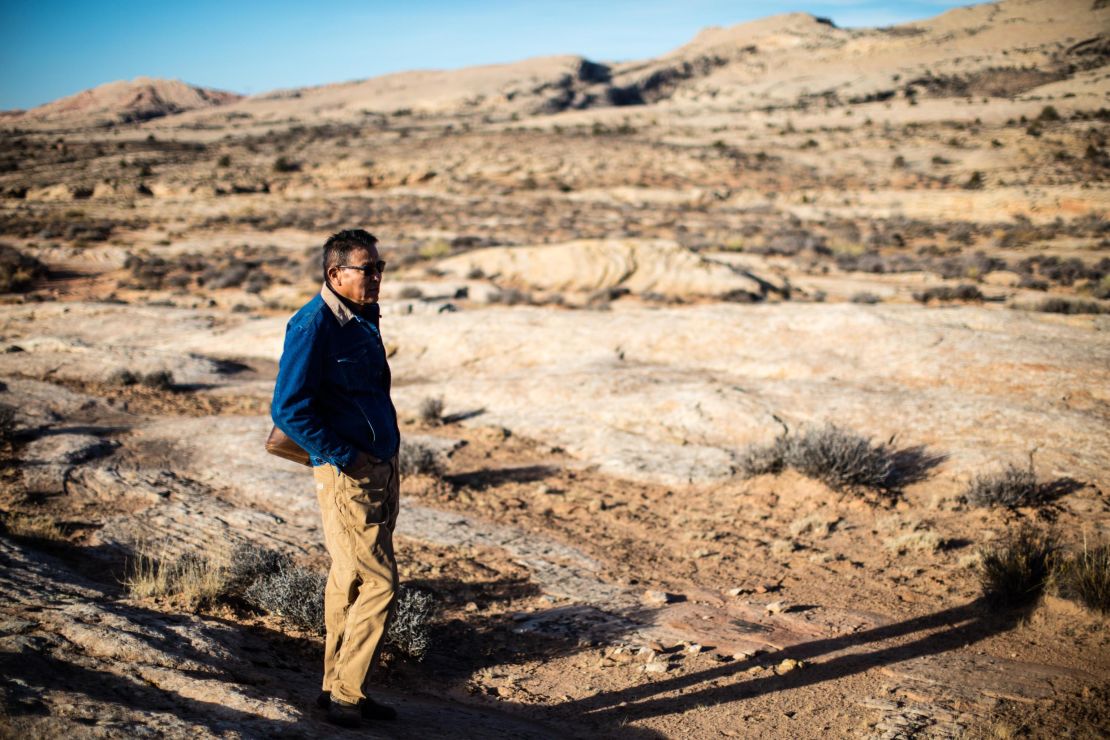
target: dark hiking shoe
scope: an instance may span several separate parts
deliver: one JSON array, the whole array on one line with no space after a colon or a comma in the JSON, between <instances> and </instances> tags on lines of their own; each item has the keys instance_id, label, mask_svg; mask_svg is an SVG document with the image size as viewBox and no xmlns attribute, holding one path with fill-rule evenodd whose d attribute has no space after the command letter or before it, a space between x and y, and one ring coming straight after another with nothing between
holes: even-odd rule
<instances>
[{"instance_id":1,"label":"dark hiking shoe","mask_svg":"<svg viewBox=\"0 0 1110 740\"><path fill-rule=\"evenodd\" d=\"M380 704L369 698L365 698L360 703L360 710L362 718L373 720L396 720L397 716L396 710L392 707L386 705Z\"/></svg>"},{"instance_id":2,"label":"dark hiking shoe","mask_svg":"<svg viewBox=\"0 0 1110 740\"><path fill-rule=\"evenodd\" d=\"M327 717L328 721L336 725L347 728L358 728L361 724L361 716L359 704L351 704L334 699L330 699L327 711Z\"/></svg>"},{"instance_id":3,"label":"dark hiking shoe","mask_svg":"<svg viewBox=\"0 0 1110 740\"><path fill-rule=\"evenodd\" d=\"M392 707L378 703L368 698L360 701L359 705L361 717L365 719L380 720L395 720L397 717L397 711ZM316 699L316 703L317 707L324 710L328 709L331 703L330 691L322 691Z\"/></svg>"}]
</instances>

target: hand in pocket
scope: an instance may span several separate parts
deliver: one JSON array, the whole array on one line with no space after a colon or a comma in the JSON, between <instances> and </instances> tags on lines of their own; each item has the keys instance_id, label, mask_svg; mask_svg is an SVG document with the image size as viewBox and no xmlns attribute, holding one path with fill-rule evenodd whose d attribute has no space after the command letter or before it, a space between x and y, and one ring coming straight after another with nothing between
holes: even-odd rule
<instances>
[{"instance_id":1,"label":"hand in pocket","mask_svg":"<svg viewBox=\"0 0 1110 740\"><path fill-rule=\"evenodd\" d=\"M366 463L357 466L349 473L345 473L346 481L345 489L352 513L357 523L368 525L384 523L388 519L387 502L392 467L389 462L378 462L367 459Z\"/></svg>"}]
</instances>

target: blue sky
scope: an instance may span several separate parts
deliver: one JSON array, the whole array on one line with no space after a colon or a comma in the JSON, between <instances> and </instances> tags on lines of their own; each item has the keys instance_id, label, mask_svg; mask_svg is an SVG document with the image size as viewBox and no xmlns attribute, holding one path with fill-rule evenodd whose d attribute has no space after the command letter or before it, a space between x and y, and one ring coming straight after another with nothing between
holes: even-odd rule
<instances>
[{"instance_id":1,"label":"blue sky","mask_svg":"<svg viewBox=\"0 0 1110 740\"><path fill-rule=\"evenodd\" d=\"M572 53L603 62L655 56L683 44L708 25L726 26L772 14L801 11L831 18L840 26L883 26L928 17L966 3L959 0L916 0L881 2L866 0L821 0L779 3L747 0L592 0L492 0L485 2L440 0L378 1L320 0L315 2L209 0L89 2L61 2L57 0L0 0L0 109L27 108L109 81L140 76L175 78L194 84L249 94L275 89L358 79L407 69L444 68L512 61L538 55Z\"/></svg>"}]
</instances>

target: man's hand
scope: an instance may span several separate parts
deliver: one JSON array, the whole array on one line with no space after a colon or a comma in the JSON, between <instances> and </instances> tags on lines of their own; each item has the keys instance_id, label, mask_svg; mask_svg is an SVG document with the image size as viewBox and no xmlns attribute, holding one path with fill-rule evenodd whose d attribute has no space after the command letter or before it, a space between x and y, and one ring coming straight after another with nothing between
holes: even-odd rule
<instances>
[{"instance_id":1,"label":"man's hand","mask_svg":"<svg viewBox=\"0 0 1110 740\"><path fill-rule=\"evenodd\" d=\"M341 470L346 475L353 478L361 478L367 473L370 468L380 462L377 458L371 456L363 452L359 451L351 461L348 466Z\"/></svg>"}]
</instances>

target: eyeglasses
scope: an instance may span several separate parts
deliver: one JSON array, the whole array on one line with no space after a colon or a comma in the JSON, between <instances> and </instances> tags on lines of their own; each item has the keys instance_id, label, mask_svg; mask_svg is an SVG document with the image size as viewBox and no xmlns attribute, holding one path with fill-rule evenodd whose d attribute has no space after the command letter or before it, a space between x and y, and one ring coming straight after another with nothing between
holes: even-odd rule
<instances>
[{"instance_id":1,"label":"eyeglasses","mask_svg":"<svg viewBox=\"0 0 1110 740\"><path fill-rule=\"evenodd\" d=\"M378 261L365 265L339 265L338 269L354 269L366 274L374 273L380 275L385 271L387 263L383 260L378 260Z\"/></svg>"}]
</instances>

